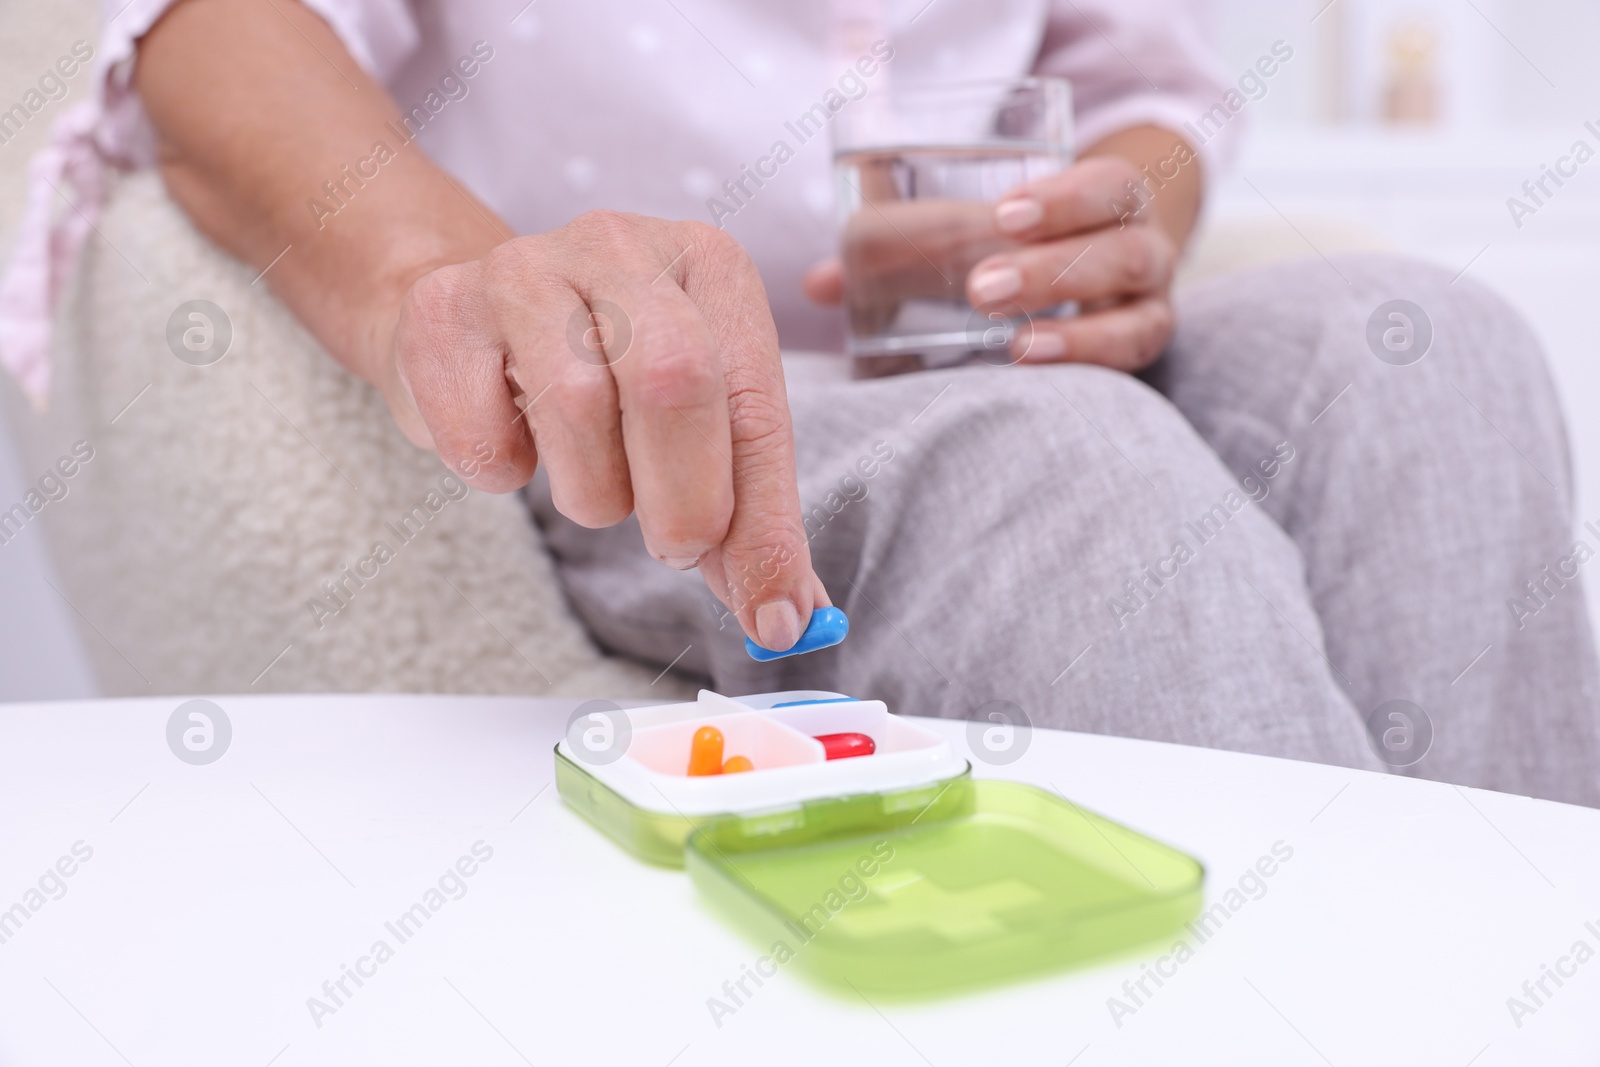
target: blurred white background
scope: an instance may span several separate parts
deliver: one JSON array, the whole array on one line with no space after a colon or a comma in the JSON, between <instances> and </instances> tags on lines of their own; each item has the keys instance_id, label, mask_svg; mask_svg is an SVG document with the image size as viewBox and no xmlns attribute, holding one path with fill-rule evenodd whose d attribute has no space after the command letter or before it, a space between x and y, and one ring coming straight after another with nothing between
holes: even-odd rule
<instances>
[{"instance_id":1,"label":"blurred white background","mask_svg":"<svg viewBox=\"0 0 1600 1067\"><path fill-rule=\"evenodd\" d=\"M1313 243L1357 226L1390 248L1462 271L1500 291L1530 319L1547 349L1565 409L1575 464L1578 526L1600 518L1600 371L1595 342L1596 285L1600 283L1600 156L1583 166L1518 225L1506 203L1513 196L1530 203L1522 187L1582 141L1600 154L1600 2L1593 0L1265 0L1218 0L1217 44L1226 70L1241 73L1277 39L1290 43L1296 54L1270 82L1266 95L1246 107L1253 124L1235 169L1216 188L1210 206L1212 223L1251 221L1290 244L1307 244L1283 219L1286 214ZM1600 619L1600 581L1588 580L1591 619Z\"/></svg>"},{"instance_id":2,"label":"blurred white background","mask_svg":"<svg viewBox=\"0 0 1600 1067\"><path fill-rule=\"evenodd\" d=\"M1246 108L1251 128L1235 169L1214 190L1208 225L1253 228L1287 253L1365 245L1386 246L1469 274L1506 294L1533 322L1549 351L1566 407L1577 466L1580 522L1600 516L1600 374L1593 357L1593 286L1600 277L1600 159L1593 160L1517 227L1506 203L1581 138L1600 151L1600 0L1217 0L1216 43L1224 69L1238 76L1281 39L1295 52ZM53 591L40 527L31 525L0 554L0 700L91 696L93 685L73 631L71 610ZM6 0L0 12L0 100L20 97L54 55L88 32L93 6L88 0ZM22 164L46 133L42 122L0 147L0 234L6 242L22 206ZM19 500L30 477L18 468L8 437L0 432L0 502ZM1600 583L1590 583L1591 612L1600 609Z\"/></svg>"}]
</instances>

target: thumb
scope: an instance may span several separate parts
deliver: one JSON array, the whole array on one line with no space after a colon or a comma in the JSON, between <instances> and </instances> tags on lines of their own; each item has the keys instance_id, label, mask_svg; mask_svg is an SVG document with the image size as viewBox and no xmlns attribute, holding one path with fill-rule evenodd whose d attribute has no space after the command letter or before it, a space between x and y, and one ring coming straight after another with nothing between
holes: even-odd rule
<instances>
[{"instance_id":1,"label":"thumb","mask_svg":"<svg viewBox=\"0 0 1600 1067\"><path fill-rule=\"evenodd\" d=\"M378 387L388 406L392 417L401 430L416 447L433 451L437 448L417 405L411 386L399 361L391 359L386 373Z\"/></svg>"},{"instance_id":2,"label":"thumb","mask_svg":"<svg viewBox=\"0 0 1600 1067\"><path fill-rule=\"evenodd\" d=\"M802 278L802 288L805 295L814 302L823 305L830 306L839 305L843 301L844 285L841 261L836 257L830 257L813 265Z\"/></svg>"}]
</instances>

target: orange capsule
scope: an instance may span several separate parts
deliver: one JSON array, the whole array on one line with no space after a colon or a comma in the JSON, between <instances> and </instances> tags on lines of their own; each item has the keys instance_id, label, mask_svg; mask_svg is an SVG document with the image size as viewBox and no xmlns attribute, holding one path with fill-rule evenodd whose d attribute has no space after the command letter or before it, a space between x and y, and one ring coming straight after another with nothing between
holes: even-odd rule
<instances>
[{"instance_id":1,"label":"orange capsule","mask_svg":"<svg viewBox=\"0 0 1600 1067\"><path fill-rule=\"evenodd\" d=\"M693 736L687 771L688 776L708 776L722 773L724 740L721 731L711 726L704 726L697 730Z\"/></svg>"},{"instance_id":2,"label":"orange capsule","mask_svg":"<svg viewBox=\"0 0 1600 1067\"><path fill-rule=\"evenodd\" d=\"M723 774L728 774L753 771L753 764L749 758L741 755L735 755L726 760L721 769Z\"/></svg>"}]
</instances>

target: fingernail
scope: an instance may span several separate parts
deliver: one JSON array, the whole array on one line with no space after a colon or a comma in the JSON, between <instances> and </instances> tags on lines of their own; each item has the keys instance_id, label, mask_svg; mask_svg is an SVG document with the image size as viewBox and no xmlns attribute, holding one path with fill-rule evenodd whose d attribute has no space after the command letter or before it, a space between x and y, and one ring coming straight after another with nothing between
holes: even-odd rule
<instances>
[{"instance_id":1,"label":"fingernail","mask_svg":"<svg viewBox=\"0 0 1600 1067\"><path fill-rule=\"evenodd\" d=\"M1057 333L1045 332L1034 332L1023 355L1023 359L1036 360L1058 359L1066 354L1066 339Z\"/></svg>"},{"instance_id":2,"label":"fingernail","mask_svg":"<svg viewBox=\"0 0 1600 1067\"><path fill-rule=\"evenodd\" d=\"M412 387L404 365L401 361L396 360L394 366L396 378L401 387L406 398L413 409L417 407Z\"/></svg>"},{"instance_id":3,"label":"fingernail","mask_svg":"<svg viewBox=\"0 0 1600 1067\"><path fill-rule=\"evenodd\" d=\"M761 605L757 610L755 616L757 636L762 647L771 651L784 651L793 647L800 638L801 632L799 615L793 604L787 600L777 600Z\"/></svg>"},{"instance_id":4,"label":"fingernail","mask_svg":"<svg viewBox=\"0 0 1600 1067\"><path fill-rule=\"evenodd\" d=\"M997 267L983 270L972 277L969 286L978 303L988 303L1007 298L1021 291L1023 282L1020 272L1015 267Z\"/></svg>"},{"instance_id":5,"label":"fingernail","mask_svg":"<svg viewBox=\"0 0 1600 1067\"><path fill-rule=\"evenodd\" d=\"M694 557L684 557L680 558L666 557L662 557L662 562L674 569L681 570L688 570L693 568L698 564L698 559Z\"/></svg>"},{"instance_id":6,"label":"fingernail","mask_svg":"<svg viewBox=\"0 0 1600 1067\"><path fill-rule=\"evenodd\" d=\"M1043 220L1043 207L1039 201L1031 197L1021 197L1001 202L995 210L995 226L1001 233L1015 233L1028 229Z\"/></svg>"}]
</instances>

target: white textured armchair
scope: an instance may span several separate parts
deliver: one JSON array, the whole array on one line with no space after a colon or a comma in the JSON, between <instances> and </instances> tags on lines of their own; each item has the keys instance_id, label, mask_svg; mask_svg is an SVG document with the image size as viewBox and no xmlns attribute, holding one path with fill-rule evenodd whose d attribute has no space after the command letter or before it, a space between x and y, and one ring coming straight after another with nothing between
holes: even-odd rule
<instances>
[{"instance_id":1,"label":"white textured armchair","mask_svg":"<svg viewBox=\"0 0 1600 1067\"><path fill-rule=\"evenodd\" d=\"M247 269L196 232L150 172L119 181L58 320L51 410L35 413L8 384L9 422L29 471L56 470L66 493L23 521L44 524L64 596L75 610L101 689L106 695L271 690L375 690L672 695L683 683L601 655L569 611L522 498L472 492L397 431L377 393L342 370ZM208 300L224 312L208 323L173 312L191 300Z\"/></svg>"}]
</instances>

